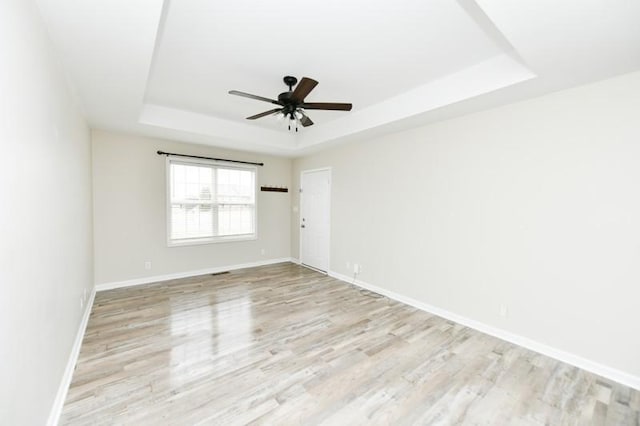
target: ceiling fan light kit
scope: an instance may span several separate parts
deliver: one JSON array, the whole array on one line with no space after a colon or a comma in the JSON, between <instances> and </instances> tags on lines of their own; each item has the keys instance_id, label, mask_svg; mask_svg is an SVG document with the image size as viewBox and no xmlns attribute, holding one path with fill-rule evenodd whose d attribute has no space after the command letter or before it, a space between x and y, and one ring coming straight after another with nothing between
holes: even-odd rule
<instances>
[{"instance_id":1,"label":"ceiling fan light kit","mask_svg":"<svg viewBox=\"0 0 640 426\"><path fill-rule=\"evenodd\" d=\"M229 91L229 94L240 96L271 103L280 107L248 117L249 120L253 120L267 116L275 115L278 120L284 122L290 132L293 128L297 133L299 124L305 127L313 125L313 121L307 116L305 109L320 110L350 111L353 105L349 103L309 103L305 102L306 96L317 86L318 82L310 78L303 77L299 83L296 77L286 75L283 79L284 83L288 86L289 90L279 94L277 100L251 94L234 90Z\"/></svg>"}]
</instances>

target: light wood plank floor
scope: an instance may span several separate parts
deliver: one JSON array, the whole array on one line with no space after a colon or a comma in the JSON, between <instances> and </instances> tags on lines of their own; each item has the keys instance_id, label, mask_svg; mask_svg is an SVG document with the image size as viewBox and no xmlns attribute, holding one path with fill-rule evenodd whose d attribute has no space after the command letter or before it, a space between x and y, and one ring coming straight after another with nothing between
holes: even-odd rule
<instances>
[{"instance_id":1,"label":"light wood plank floor","mask_svg":"<svg viewBox=\"0 0 640 426\"><path fill-rule=\"evenodd\" d=\"M564 425L578 424L639 425L640 392L386 298L374 298L347 284L289 263L230 272L223 275L197 277L98 293L64 409L61 424L189 425L194 424L421 424Z\"/></svg>"}]
</instances>

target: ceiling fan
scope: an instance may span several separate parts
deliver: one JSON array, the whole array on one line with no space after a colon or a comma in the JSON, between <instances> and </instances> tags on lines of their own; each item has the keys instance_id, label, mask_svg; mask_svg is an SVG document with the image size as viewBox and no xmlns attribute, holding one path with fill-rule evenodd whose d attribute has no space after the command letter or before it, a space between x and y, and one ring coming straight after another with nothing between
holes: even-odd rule
<instances>
[{"instance_id":1,"label":"ceiling fan","mask_svg":"<svg viewBox=\"0 0 640 426\"><path fill-rule=\"evenodd\" d=\"M281 119L287 118L289 130L294 126L296 133L298 130L298 122L304 127L314 125L313 121L308 117L305 110L326 110L349 111L353 108L351 103L309 103L304 101L307 95L314 89L318 82L312 79L305 77L302 78L299 84L297 78L292 76L285 76L283 79L284 83L289 87L289 91L285 92L279 94L277 100L271 99L234 90L229 91L229 94L240 96L271 103L280 106L271 110L248 117L249 121L271 115L276 115ZM292 88L297 84L294 91Z\"/></svg>"}]
</instances>

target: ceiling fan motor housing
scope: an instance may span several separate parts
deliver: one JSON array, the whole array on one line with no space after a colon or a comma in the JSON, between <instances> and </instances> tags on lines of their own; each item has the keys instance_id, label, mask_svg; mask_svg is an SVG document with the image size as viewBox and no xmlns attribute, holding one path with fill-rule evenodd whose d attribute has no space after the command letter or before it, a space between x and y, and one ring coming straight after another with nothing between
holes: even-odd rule
<instances>
[{"instance_id":1,"label":"ceiling fan motor housing","mask_svg":"<svg viewBox=\"0 0 640 426\"><path fill-rule=\"evenodd\" d=\"M289 91L290 92L284 92L279 94L278 97L278 101L283 105L285 109L289 107L294 107L298 104L290 100L293 92Z\"/></svg>"},{"instance_id":2,"label":"ceiling fan motor housing","mask_svg":"<svg viewBox=\"0 0 640 426\"><path fill-rule=\"evenodd\" d=\"M282 112L286 115L295 111L297 104L291 101L291 99L293 92L293 88L298 82L297 78L292 76L285 76L283 79L284 83L289 87L289 91L278 94L278 100L284 107Z\"/></svg>"}]
</instances>

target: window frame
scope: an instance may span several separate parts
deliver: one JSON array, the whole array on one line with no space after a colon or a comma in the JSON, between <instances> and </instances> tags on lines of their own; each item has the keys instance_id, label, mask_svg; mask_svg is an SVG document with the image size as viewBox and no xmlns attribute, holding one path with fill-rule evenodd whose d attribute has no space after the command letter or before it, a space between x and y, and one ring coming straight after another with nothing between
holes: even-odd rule
<instances>
[{"instance_id":1,"label":"window frame","mask_svg":"<svg viewBox=\"0 0 640 426\"><path fill-rule=\"evenodd\" d=\"M165 161L165 210L166 232L166 239L167 247L179 247L230 242L251 241L258 239L258 170L257 166L247 165L236 165L225 162L212 160L177 157L168 155ZM171 163L178 163L209 166L241 170L251 170L254 174L254 205L253 225L254 232L250 234L219 236L175 240L171 238L172 232L172 223L171 176ZM212 205L218 205L218 202L212 202Z\"/></svg>"}]
</instances>

